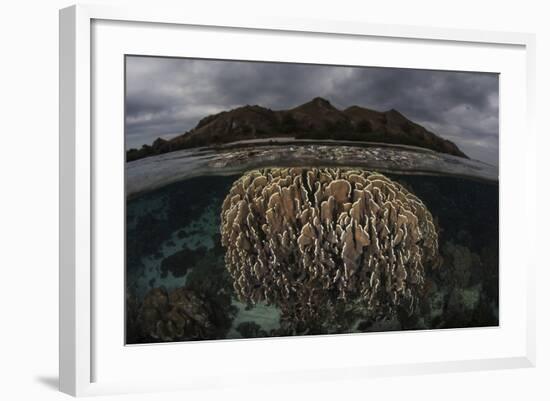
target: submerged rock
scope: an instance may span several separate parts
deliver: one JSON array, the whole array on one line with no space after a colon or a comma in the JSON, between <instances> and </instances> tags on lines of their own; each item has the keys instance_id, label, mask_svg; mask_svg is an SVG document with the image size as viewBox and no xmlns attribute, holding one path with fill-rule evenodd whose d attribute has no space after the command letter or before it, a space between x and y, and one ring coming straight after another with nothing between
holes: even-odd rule
<instances>
[{"instance_id":1,"label":"submerged rock","mask_svg":"<svg viewBox=\"0 0 550 401\"><path fill-rule=\"evenodd\" d=\"M260 325L251 321L246 322L242 322L236 327L236 331L240 333L243 338L248 338L267 337L268 333L262 329Z\"/></svg>"},{"instance_id":2,"label":"submerged rock","mask_svg":"<svg viewBox=\"0 0 550 401\"><path fill-rule=\"evenodd\" d=\"M169 271L174 277L184 277L187 271L195 266L201 258L203 258L206 252L205 248L200 248L193 250L186 248L163 259L160 267L161 273L161 277L166 277Z\"/></svg>"}]
</instances>

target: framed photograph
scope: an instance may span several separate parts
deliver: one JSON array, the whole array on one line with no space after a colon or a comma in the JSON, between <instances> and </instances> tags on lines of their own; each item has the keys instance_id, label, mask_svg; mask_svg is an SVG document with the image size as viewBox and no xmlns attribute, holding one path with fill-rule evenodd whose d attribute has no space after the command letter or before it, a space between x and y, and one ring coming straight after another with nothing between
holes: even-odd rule
<instances>
[{"instance_id":1,"label":"framed photograph","mask_svg":"<svg viewBox=\"0 0 550 401\"><path fill-rule=\"evenodd\" d=\"M246 18L236 21L147 9L115 9L102 6L74 6L60 11L60 389L73 395L188 389L319 380L419 373L534 366L534 245L529 236L537 216L529 195L534 187L534 135L530 127L534 81L534 37L526 34L375 25L355 22Z\"/></svg>"}]
</instances>

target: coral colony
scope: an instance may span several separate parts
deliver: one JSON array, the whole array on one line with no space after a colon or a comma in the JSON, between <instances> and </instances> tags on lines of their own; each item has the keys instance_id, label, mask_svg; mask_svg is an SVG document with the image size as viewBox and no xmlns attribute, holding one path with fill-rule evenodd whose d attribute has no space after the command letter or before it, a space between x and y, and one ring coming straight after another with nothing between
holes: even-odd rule
<instances>
[{"instance_id":1,"label":"coral colony","mask_svg":"<svg viewBox=\"0 0 550 401\"><path fill-rule=\"evenodd\" d=\"M214 333L215 328L208 318L212 312L208 303L200 298L191 290L183 288L178 288L169 293L163 288L155 288L147 294L143 302L141 314L143 332L153 338L165 341L172 341L184 338L208 338Z\"/></svg>"},{"instance_id":2,"label":"coral colony","mask_svg":"<svg viewBox=\"0 0 550 401\"><path fill-rule=\"evenodd\" d=\"M373 317L390 315L399 311L412 314L424 285L424 270L439 265L438 237L432 216L420 199L395 182L378 173L352 169L294 168L274 168L248 172L234 183L222 206L222 244L227 250L225 258L238 297L249 305L264 301L280 308L287 323L297 326L318 327L337 324L344 327L357 314L367 314Z\"/></svg>"}]
</instances>

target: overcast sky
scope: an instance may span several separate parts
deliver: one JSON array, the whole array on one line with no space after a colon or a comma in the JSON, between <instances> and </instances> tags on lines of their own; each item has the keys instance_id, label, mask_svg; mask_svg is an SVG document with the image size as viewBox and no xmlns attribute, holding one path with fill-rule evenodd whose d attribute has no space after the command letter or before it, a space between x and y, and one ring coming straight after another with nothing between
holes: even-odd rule
<instances>
[{"instance_id":1,"label":"overcast sky","mask_svg":"<svg viewBox=\"0 0 550 401\"><path fill-rule=\"evenodd\" d=\"M276 63L227 61L128 56L126 62L126 147L130 148L152 143L157 137L170 138L190 130L205 116L249 104L256 104L276 110L292 108L317 96L324 97L341 110L354 104L382 111L393 108L438 135L452 141L471 158L498 166L498 74L382 68L350 67Z\"/></svg>"}]
</instances>

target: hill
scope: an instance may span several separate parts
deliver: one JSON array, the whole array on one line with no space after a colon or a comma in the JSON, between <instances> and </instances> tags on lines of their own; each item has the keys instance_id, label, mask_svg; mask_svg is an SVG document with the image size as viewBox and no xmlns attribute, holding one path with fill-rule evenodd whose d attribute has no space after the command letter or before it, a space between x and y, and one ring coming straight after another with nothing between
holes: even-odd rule
<instances>
[{"instance_id":1,"label":"hill","mask_svg":"<svg viewBox=\"0 0 550 401\"><path fill-rule=\"evenodd\" d=\"M394 109L382 112L358 106L352 106L343 110L336 109L327 99L317 97L308 102L288 110L280 110L276 111L256 105L252 106L248 105L208 116L200 120L196 127L185 133L169 140L159 138L150 145L145 145L140 149L131 149L127 151L127 162L153 155L189 148L218 145L235 141L286 137L300 139L323 139L389 143L416 146L461 157L468 158L453 142L444 139L429 131L420 125L410 120Z\"/></svg>"}]
</instances>

